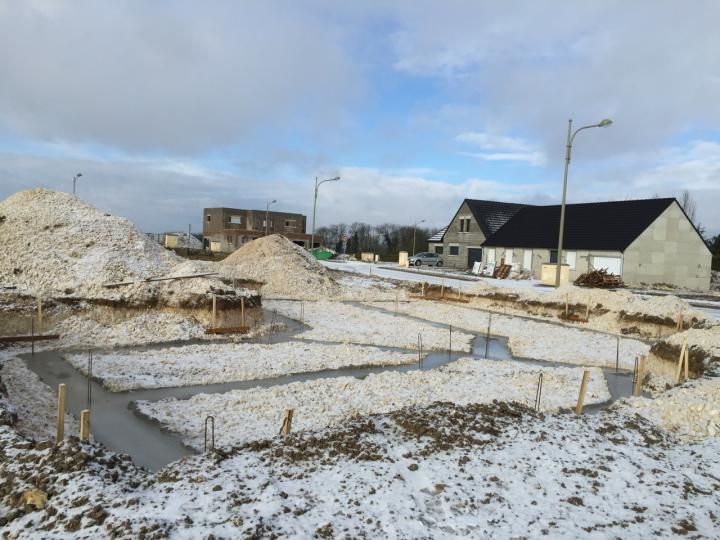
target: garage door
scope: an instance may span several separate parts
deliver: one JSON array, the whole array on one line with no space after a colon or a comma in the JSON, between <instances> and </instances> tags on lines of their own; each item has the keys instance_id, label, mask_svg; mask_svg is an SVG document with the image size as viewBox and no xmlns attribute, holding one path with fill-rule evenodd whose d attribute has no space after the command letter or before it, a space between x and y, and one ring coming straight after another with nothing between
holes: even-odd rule
<instances>
[{"instance_id":1,"label":"garage door","mask_svg":"<svg viewBox=\"0 0 720 540\"><path fill-rule=\"evenodd\" d=\"M592 263L594 269L607 269L611 273L618 275L622 275L622 259L618 257L593 257L593 261Z\"/></svg>"}]
</instances>

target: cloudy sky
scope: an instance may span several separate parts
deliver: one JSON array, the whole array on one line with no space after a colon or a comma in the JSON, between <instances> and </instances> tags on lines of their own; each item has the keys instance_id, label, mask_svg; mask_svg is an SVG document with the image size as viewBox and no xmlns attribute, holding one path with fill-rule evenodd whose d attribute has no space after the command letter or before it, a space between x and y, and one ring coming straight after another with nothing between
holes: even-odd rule
<instances>
[{"instance_id":1,"label":"cloudy sky","mask_svg":"<svg viewBox=\"0 0 720 540\"><path fill-rule=\"evenodd\" d=\"M678 195L687 188L697 200L699 221L712 233L720 232L720 63L717 33L720 2L699 0L690 4L658 0L585 2L533 1L275 1L0 1L0 200L18 190L41 186L70 191L74 173L82 172L78 194L105 210L131 218L146 232L200 227L203 206L265 207L266 200L277 199L276 209L312 213L313 177L342 176L342 181L321 186L318 225L339 221L408 222L424 219L432 226L444 226L464 197L535 203L559 203L568 117L577 127L610 117L612 127L582 131L574 142L568 198L574 202Z\"/></svg>"}]
</instances>

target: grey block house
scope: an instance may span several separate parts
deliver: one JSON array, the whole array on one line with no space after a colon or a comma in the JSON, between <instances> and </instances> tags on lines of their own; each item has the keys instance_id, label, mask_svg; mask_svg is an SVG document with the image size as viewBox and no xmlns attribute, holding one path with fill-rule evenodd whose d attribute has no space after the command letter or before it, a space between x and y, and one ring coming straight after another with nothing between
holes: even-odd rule
<instances>
[{"instance_id":1,"label":"grey block house","mask_svg":"<svg viewBox=\"0 0 720 540\"><path fill-rule=\"evenodd\" d=\"M563 256L563 263L569 266L571 281L587 270L605 268L621 277L629 285L664 285L704 291L710 287L711 253L699 232L674 198L575 204L567 204ZM445 256L447 266L472 267L473 251L479 247L483 264L505 262L517 270L528 270L536 277L540 276L542 263L556 263L560 212L560 206L509 205L484 201L465 200L443 236L442 247L443 251L454 245L455 259ZM470 212L470 233L466 232L469 222L459 223ZM472 207L479 213L486 212L485 216L475 217ZM482 233L482 222L487 230L495 229L489 234ZM484 237L478 245L481 232Z\"/></svg>"},{"instance_id":2,"label":"grey block house","mask_svg":"<svg viewBox=\"0 0 720 540\"><path fill-rule=\"evenodd\" d=\"M483 260L483 243L503 225L519 210L526 205L491 201L465 199L460 206L449 225L428 240L429 250L442 255L445 266L457 268L472 268L474 262Z\"/></svg>"}]
</instances>

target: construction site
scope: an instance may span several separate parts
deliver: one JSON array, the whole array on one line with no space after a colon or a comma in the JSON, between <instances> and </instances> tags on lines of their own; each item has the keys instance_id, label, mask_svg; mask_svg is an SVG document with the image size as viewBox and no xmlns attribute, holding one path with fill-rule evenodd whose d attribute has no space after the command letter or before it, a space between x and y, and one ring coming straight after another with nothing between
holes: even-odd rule
<instances>
[{"instance_id":1,"label":"construction site","mask_svg":"<svg viewBox=\"0 0 720 540\"><path fill-rule=\"evenodd\" d=\"M371 262L322 262L284 236L273 234L250 241L220 261L187 260L149 239L128 220L108 214L72 195L43 188L19 192L0 202L0 538L313 538L539 537L560 538L717 537L720 526L720 324L716 291L692 301L667 292L629 290L601 272L557 288L539 287L528 281L462 275L438 269L426 272Z\"/></svg>"}]
</instances>

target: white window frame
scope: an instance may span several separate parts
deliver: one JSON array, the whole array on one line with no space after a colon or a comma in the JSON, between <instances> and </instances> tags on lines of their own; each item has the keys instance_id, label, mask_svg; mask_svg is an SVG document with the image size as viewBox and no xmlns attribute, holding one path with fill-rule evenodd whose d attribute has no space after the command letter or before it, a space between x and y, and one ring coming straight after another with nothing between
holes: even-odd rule
<instances>
[{"instance_id":1,"label":"white window frame","mask_svg":"<svg viewBox=\"0 0 720 540\"><path fill-rule=\"evenodd\" d=\"M229 223L231 224L235 224L242 225L242 215L230 215L229 218Z\"/></svg>"},{"instance_id":2,"label":"white window frame","mask_svg":"<svg viewBox=\"0 0 720 540\"><path fill-rule=\"evenodd\" d=\"M495 263L496 261L496 248L486 248L488 249L484 250L483 256L487 255L485 262L488 264Z\"/></svg>"},{"instance_id":3,"label":"white window frame","mask_svg":"<svg viewBox=\"0 0 720 540\"><path fill-rule=\"evenodd\" d=\"M510 248L505 250L504 260L506 265L512 265L513 263L513 257L514 253L512 248Z\"/></svg>"},{"instance_id":4,"label":"white window frame","mask_svg":"<svg viewBox=\"0 0 720 540\"><path fill-rule=\"evenodd\" d=\"M449 256L458 257L460 256L460 245L458 244L448 244L448 251L447 255ZM458 253L456 254L452 254L451 252L454 247L458 249Z\"/></svg>"}]
</instances>

